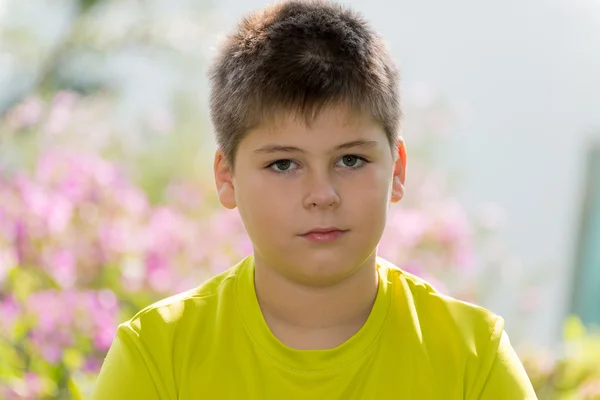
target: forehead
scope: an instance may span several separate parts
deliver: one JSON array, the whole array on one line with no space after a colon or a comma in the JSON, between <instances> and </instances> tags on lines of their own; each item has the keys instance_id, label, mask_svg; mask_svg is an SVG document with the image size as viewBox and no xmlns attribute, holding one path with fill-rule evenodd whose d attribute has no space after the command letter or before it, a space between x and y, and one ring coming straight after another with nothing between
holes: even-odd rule
<instances>
[{"instance_id":1,"label":"forehead","mask_svg":"<svg viewBox=\"0 0 600 400\"><path fill-rule=\"evenodd\" d=\"M338 144L344 141L361 139L366 140L376 140L385 143L386 137L383 127L367 113L342 106L333 106L324 108L314 116L308 116L297 113L283 111L274 113L248 132L247 136L241 144L245 141L249 144L255 144L267 142L282 141L297 143L303 143L317 147L327 147L332 144Z\"/></svg>"}]
</instances>

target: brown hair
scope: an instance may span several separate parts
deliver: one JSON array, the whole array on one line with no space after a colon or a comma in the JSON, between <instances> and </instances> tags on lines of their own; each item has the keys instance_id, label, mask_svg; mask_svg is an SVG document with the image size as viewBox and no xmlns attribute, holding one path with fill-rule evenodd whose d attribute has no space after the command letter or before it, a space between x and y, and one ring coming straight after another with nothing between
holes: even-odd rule
<instances>
[{"instance_id":1,"label":"brown hair","mask_svg":"<svg viewBox=\"0 0 600 400\"><path fill-rule=\"evenodd\" d=\"M293 0L270 6L246 16L239 24L236 31L227 36L209 72L211 85L210 110L218 145L233 169L238 145L248 131L268 118L282 112L289 112L305 118L308 124L324 107L342 104L371 115L382 126L393 149L397 146L400 115L398 80L398 72L381 39L360 15L338 4L319 0Z\"/></svg>"}]
</instances>

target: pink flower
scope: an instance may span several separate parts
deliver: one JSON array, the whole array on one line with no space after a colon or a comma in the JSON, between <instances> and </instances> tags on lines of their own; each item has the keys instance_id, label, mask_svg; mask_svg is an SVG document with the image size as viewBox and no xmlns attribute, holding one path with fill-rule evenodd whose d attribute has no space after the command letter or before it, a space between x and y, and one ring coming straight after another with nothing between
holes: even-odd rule
<instances>
[{"instance_id":1,"label":"pink flower","mask_svg":"<svg viewBox=\"0 0 600 400\"><path fill-rule=\"evenodd\" d=\"M156 252L165 253L173 253L181 249L181 245L193 230L193 226L189 220L182 215L173 210L163 206L155 209L150 218L148 229L148 244L149 248Z\"/></svg>"},{"instance_id":2,"label":"pink flower","mask_svg":"<svg viewBox=\"0 0 600 400\"><path fill-rule=\"evenodd\" d=\"M118 308L118 300L115 294L112 290L108 289L104 289L97 292L97 300L102 310L106 310L112 313L116 312Z\"/></svg>"},{"instance_id":3,"label":"pink flower","mask_svg":"<svg viewBox=\"0 0 600 400\"><path fill-rule=\"evenodd\" d=\"M218 212L213 214L209 222L209 228L212 235L217 238L224 238L231 237L231 235L238 235L245 232L243 225L243 222L237 210L233 210L223 209Z\"/></svg>"},{"instance_id":4,"label":"pink flower","mask_svg":"<svg viewBox=\"0 0 600 400\"><path fill-rule=\"evenodd\" d=\"M94 154L76 154L56 150L45 153L38 161L35 178L38 183L61 194L74 203L79 203L83 201L96 202L102 189L109 190L124 184L124 181L116 167Z\"/></svg>"},{"instance_id":5,"label":"pink flower","mask_svg":"<svg viewBox=\"0 0 600 400\"><path fill-rule=\"evenodd\" d=\"M15 323L19 317L21 313L21 309L18 304L10 294L0 301L0 321L3 321L0 325L0 331L6 334L10 334L13 328Z\"/></svg>"},{"instance_id":6,"label":"pink flower","mask_svg":"<svg viewBox=\"0 0 600 400\"><path fill-rule=\"evenodd\" d=\"M12 108L7 114L6 123L11 130L18 130L28 128L38 123L44 111L44 102L40 99L36 97L26 98L23 102Z\"/></svg>"},{"instance_id":7,"label":"pink flower","mask_svg":"<svg viewBox=\"0 0 600 400\"><path fill-rule=\"evenodd\" d=\"M27 251L28 233L25 223L21 218L15 222L14 227L14 243L15 251L17 258L17 264L21 265L25 264L26 255Z\"/></svg>"},{"instance_id":8,"label":"pink flower","mask_svg":"<svg viewBox=\"0 0 600 400\"><path fill-rule=\"evenodd\" d=\"M48 261L48 268L49 272L62 288L73 288L77 280L76 260L73 254L68 249L60 249L53 254Z\"/></svg>"},{"instance_id":9,"label":"pink flower","mask_svg":"<svg viewBox=\"0 0 600 400\"><path fill-rule=\"evenodd\" d=\"M95 326L94 343L97 349L104 351L108 350L113 340L116 333L118 323L117 319L118 311L118 302L116 296L112 291L106 289L96 292L94 308L96 310L94 322Z\"/></svg>"},{"instance_id":10,"label":"pink flower","mask_svg":"<svg viewBox=\"0 0 600 400\"><path fill-rule=\"evenodd\" d=\"M77 337L91 338L99 351L106 351L110 345L118 324L118 304L112 292L106 290L100 291L86 291L66 290L62 291L48 290L32 294L27 301L26 307L27 311L36 318L36 324L30 333L30 339L34 345L49 362L54 363L60 361L64 350L75 345Z\"/></svg>"},{"instance_id":11,"label":"pink flower","mask_svg":"<svg viewBox=\"0 0 600 400\"><path fill-rule=\"evenodd\" d=\"M58 234L65 231L72 217L73 211L73 205L65 198L61 196L53 196L51 204L49 206L45 216L50 233L54 234Z\"/></svg>"},{"instance_id":12,"label":"pink flower","mask_svg":"<svg viewBox=\"0 0 600 400\"><path fill-rule=\"evenodd\" d=\"M115 324L114 318L108 316L104 319L100 318L96 321L98 325L97 330L94 334L93 342L97 349L103 351L107 351L110 347L113 341L117 328Z\"/></svg>"},{"instance_id":13,"label":"pink flower","mask_svg":"<svg viewBox=\"0 0 600 400\"><path fill-rule=\"evenodd\" d=\"M470 230L468 220L462 208L456 201L452 200L453 201L448 201L438 209L438 223L434 232L436 239L442 243L451 243L466 240L470 234Z\"/></svg>"},{"instance_id":14,"label":"pink flower","mask_svg":"<svg viewBox=\"0 0 600 400\"><path fill-rule=\"evenodd\" d=\"M102 363L101 361L94 357L90 357L86 358L81 369L85 372L97 373L100 370Z\"/></svg>"},{"instance_id":15,"label":"pink flower","mask_svg":"<svg viewBox=\"0 0 600 400\"><path fill-rule=\"evenodd\" d=\"M235 254L233 255L237 258L241 258L252 253L253 249L252 243L248 235L244 233L245 234L240 234L238 238L234 241L232 247Z\"/></svg>"},{"instance_id":16,"label":"pink flower","mask_svg":"<svg viewBox=\"0 0 600 400\"><path fill-rule=\"evenodd\" d=\"M464 269L470 269L474 267L476 259L475 250L471 243L462 243L455 246L452 252L452 260L457 267Z\"/></svg>"},{"instance_id":17,"label":"pink flower","mask_svg":"<svg viewBox=\"0 0 600 400\"><path fill-rule=\"evenodd\" d=\"M0 386L0 397L4 400L30 400L39 399L46 396L44 382L41 376L32 372L28 372L21 378L16 378L10 381L9 385L4 385Z\"/></svg>"},{"instance_id":18,"label":"pink flower","mask_svg":"<svg viewBox=\"0 0 600 400\"><path fill-rule=\"evenodd\" d=\"M47 134L52 136L62 132L66 129L71 118L72 112L78 98L77 95L72 92L59 92L54 98L52 102L47 123L45 127Z\"/></svg>"},{"instance_id":19,"label":"pink flower","mask_svg":"<svg viewBox=\"0 0 600 400\"><path fill-rule=\"evenodd\" d=\"M17 266L17 256L13 248L9 247L5 247L0 241L0 288L3 283L8 275L11 269Z\"/></svg>"},{"instance_id":20,"label":"pink flower","mask_svg":"<svg viewBox=\"0 0 600 400\"><path fill-rule=\"evenodd\" d=\"M27 209L37 216L44 216L48 207L48 197L42 187L31 181L24 179L19 179L17 183L23 204Z\"/></svg>"},{"instance_id":21,"label":"pink flower","mask_svg":"<svg viewBox=\"0 0 600 400\"><path fill-rule=\"evenodd\" d=\"M159 252L151 252L147 255L146 262L146 269L148 276L148 283L153 290L160 293L168 291L172 287L173 281L173 272L166 255Z\"/></svg>"},{"instance_id":22,"label":"pink flower","mask_svg":"<svg viewBox=\"0 0 600 400\"><path fill-rule=\"evenodd\" d=\"M129 215L133 217L138 217L144 214L148 211L148 201L144 193L140 189L124 185L120 189L118 194L121 206L122 206L124 211Z\"/></svg>"},{"instance_id":23,"label":"pink flower","mask_svg":"<svg viewBox=\"0 0 600 400\"><path fill-rule=\"evenodd\" d=\"M388 218L388 223L386 227L386 232L393 236L385 238L391 242L404 247L411 248L417 245L429 228L431 223L429 216L420 210L414 209L409 209L395 208L390 214Z\"/></svg>"},{"instance_id":24,"label":"pink flower","mask_svg":"<svg viewBox=\"0 0 600 400\"><path fill-rule=\"evenodd\" d=\"M31 396L34 397L38 396L43 393L44 389L44 384L42 378L37 374L31 372L27 372L24 378L26 385Z\"/></svg>"},{"instance_id":25,"label":"pink flower","mask_svg":"<svg viewBox=\"0 0 600 400\"><path fill-rule=\"evenodd\" d=\"M401 265L402 270L418 277L424 280L439 292L442 293L448 293L446 286L440 281L433 276L424 269L416 262L410 262L405 264Z\"/></svg>"},{"instance_id":26,"label":"pink flower","mask_svg":"<svg viewBox=\"0 0 600 400\"><path fill-rule=\"evenodd\" d=\"M202 211L203 207L205 207L206 196L202 187L191 182L174 182L168 186L165 192L165 197L168 205L184 211L188 211L195 212Z\"/></svg>"}]
</instances>

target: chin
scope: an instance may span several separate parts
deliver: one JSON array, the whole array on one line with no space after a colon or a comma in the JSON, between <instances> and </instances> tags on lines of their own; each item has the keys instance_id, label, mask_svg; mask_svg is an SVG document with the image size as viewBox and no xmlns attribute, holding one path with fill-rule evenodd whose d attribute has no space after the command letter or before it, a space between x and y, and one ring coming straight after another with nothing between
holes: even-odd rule
<instances>
[{"instance_id":1,"label":"chin","mask_svg":"<svg viewBox=\"0 0 600 400\"><path fill-rule=\"evenodd\" d=\"M309 283L321 284L325 285L338 282L346 278L352 271L352 265L339 257L330 257L316 257L318 258L304 257L305 263L301 264L298 271L300 276Z\"/></svg>"}]
</instances>

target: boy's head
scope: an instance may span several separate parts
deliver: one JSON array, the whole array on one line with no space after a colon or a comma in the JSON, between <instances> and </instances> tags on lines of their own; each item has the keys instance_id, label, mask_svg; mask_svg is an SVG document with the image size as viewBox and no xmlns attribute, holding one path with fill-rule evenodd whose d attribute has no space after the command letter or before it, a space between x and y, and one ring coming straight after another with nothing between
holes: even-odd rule
<instances>
[{"instance_id":1,"label":"boy's head","mask_svg":"<svg viewBox=\"0 0 600 400\"><path fill-rule=\"evenodd\" d=\"M228 36L211 69L211 114L219 147L215 159L215 176L221 202L227 207L238 207L253 245L256 260L277 268L287 277L310 284L334 283L350 274L375 255L375 249L383 231L389 202L402 198L406 157L398 131L400 118L398 73L381 40L359 15L336 4L320 1L290 1L268 7L245 18L234 33ZM327 235L303 235L311 230L331 227L346 231L334 240L325 240Z\"/></svg>"}]
</instances>

